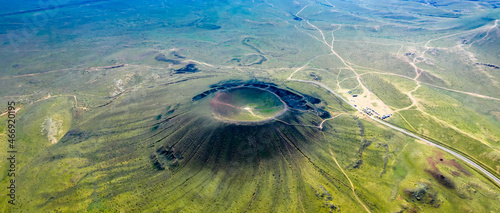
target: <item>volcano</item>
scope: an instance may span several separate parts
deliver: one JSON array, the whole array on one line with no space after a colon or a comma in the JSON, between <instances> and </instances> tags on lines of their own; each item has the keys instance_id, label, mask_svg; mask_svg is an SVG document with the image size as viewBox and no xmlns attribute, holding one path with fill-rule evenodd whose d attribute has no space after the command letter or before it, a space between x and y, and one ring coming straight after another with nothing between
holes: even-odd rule
<instances>
[{"instance_id":1,"label":"volcano","mask_svg":"<svg viewBox=\"0 0 500 213\"><path fill-rule=\"evenodd\" d=\"M37 185L33 182L22 180L24 187L19 190L22 195L35 191L32 197L20 197L19 201L41 209L52 209L61 203L67 204L76 197L84 197L90 211L97 209L114 209L137 212L325 212L340 210L364 212L364 204L376 210L379 199L358 183L386 183L398 178L387 164L387 147L396 146L401 148L405 146L405 136L382 130L374 124L357 117L349 106L344 106L342 101L321 88L305 87L299 83L282 84L253 80L226 80L222 77L209 80L201 75L174 81L140 91L132 91L112 100L107 104L92 110L65 134L59 142L37 156L29 165L30 176L45 181L61 178L66 183L56 190L50 185ZM69 171L62 178L59 173L36 169L43 168L54 171L63 167ZM44 201L49 194L54 197L53 201Z\"/></svg>"},{"instance_id":2,"label":"volcano","mask_svg":"<svg viewBox=\"0 0 500 213\"><path fill-rule=\"evenodd\" d=\"M258 166L259 159L268 159L279 156L283 153L278 148L283 146L300 153L297 143L307 144L311 139L318 140L322 138L321 130L318 125L321 120L315 105L307 101L307 97L285 89L280 88L273 84L258 82L243 82L237 81L232 83L225 82L211 86L213 89L200 93L206 95L201 99L193 97L193 101L197 103L181 115L173 117L166 122L155 127L157 137L164 136L156 142L160 146L151 156L153 165L158 169L175 171L183 165L191 165L190 162L198 162L194 165L203 165L212 158L217 159L218 164L230 165L238 162ZM173 123L183 124L172 132ZM315 100L316 104L322 102Z\"/></svg>"}]
</instances>

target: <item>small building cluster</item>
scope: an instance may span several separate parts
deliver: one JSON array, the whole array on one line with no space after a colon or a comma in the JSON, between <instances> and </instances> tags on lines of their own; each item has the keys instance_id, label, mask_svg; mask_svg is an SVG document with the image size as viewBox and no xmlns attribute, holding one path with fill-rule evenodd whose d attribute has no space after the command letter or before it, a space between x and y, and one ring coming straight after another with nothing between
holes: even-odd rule
<instances>
[{"instance_id":1,"label":"small building cluster","mask_svg":"<svg viewBox=\"0 0 500 213\"><path fill-rule=\"evenodd\" d=\"M383 120L390 117L391 115L392 117L392 114L380 115L379 113L372 109L368 107L364 108L361 110L366 114L370 116L374 116L376 118Z\"/></svg>"},{"instance_id":2,"label":"small building cluster","mask_svg":"<svg viewBox=\"0 0 500 213\"><path fill-rule=\"evenodd\" d=\"M360 91L356 90L354 91L348 91L348 94L352 95L352 97L358 97L358 95L353 93L357 93Z\"/></svg>"},{"instance_id":3,"label":"small building cluster","mask_svg":"<svg viewBox=\"0 0 500 213\"><path fill-rule=\"evenodd\" d=\"M362 111L363 112L369 116L374 116L376 118L383 120L393 115L391 114L389 114L381 115L373 109L370 108L370 107L366 107L361 109ZM349 91L347 92L353 96L351 97L357 97L358 95L353 94L353 91ZM359 107L355 104L352 105L356 108L358 108ZM352 102L357 102L353 99L351 99ZM361 105L360 107L362 107Z\"/></svg>"}]
</instances>

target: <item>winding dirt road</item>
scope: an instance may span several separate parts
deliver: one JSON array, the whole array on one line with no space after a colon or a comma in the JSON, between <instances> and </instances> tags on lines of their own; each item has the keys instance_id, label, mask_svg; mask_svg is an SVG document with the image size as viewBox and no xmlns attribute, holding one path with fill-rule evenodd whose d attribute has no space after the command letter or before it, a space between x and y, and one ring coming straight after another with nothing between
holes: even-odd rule
<instances>
[{"instance_id":1,"label":"winding dirt road","mask_svg":"<svg viewBox=\"0 0 500 213\"><path fill-rule=\"evenodd\" d=\"M373 117L374 116L367 116L371 119L379 123L397 131L421 141L425 142L451 154L456 157L464 161L482 173L491 180L498 186L500 186L500 179L482 167L471 160L452 150L432 142L404 129L395 126L386 122ZM346 67L345 68L354 72L358 81L363 89L366 89L360 80L360 75L353 68L351 63L343 59L334 49L334 44L335 38L333 33L335 30L331 31L332 42L327 42L325 35L322 30L310 22L304 17L300 17L297 12L297 16L303 19L310 26L318 31L321 37L312 35L306 32L303 32L327 46L330 50L332 55L337 56ZM304 66L297 69L289 76L287 80L306 83L311 83L322 87L332 93L355 109L364 114L361 109L356 107L350 102L342 96L324 84L315 81L295 79L292 78L294 74L301 70L318 57L318 56L308 61ZM417 82L417 86L408 94L412 100L412 106L417 104L416 99L410 94L416 91L421 86L418 80L421 73L419 67L415 64L423 61L416 61L416 58L412 61L408 63L414 67L416 76L414 78L404 77ZM481 28L471 30L452 34L428 40L424 46L426 48L421 55L422 58L426 51L430 50L429 44L433 41L473 31L484 30ZM482 98L486 98L495 100L499 99L478 94L434 86L440 89L445 89L449 91L457 92ZM498 19L493 27L489 28L488 33L492 29L498 26ZM301 11L305 9L304 6ZM295 27L300 31L296 25ZM428 85L431 86L435 85Z\"/></svg>"},{"instance_id":2,"label":"winding dirt road","mask_svg":"<svg viewBox=\"0 0 500 213\"><path fill-rule=\"evenodd\" d=\"M418 136L406 130L400 128L381 120L375 118L371 116L367 116L371 119L379 123L409 136L427 143L449 153L454 156L464 161L474 168L478 170L499 186L500 186L500 179L495 176L479 165L465 157L456 152L444 147L434 143L428 140ZM321 83L313 81L304 80L296 79L289 78L288 80L292 81L308 83L311 83L322 87L334 94L342 100L360 112L363 113L360 109L357 108L347 100L331 89L325 85Z\"/></svg>"}]
</instances>

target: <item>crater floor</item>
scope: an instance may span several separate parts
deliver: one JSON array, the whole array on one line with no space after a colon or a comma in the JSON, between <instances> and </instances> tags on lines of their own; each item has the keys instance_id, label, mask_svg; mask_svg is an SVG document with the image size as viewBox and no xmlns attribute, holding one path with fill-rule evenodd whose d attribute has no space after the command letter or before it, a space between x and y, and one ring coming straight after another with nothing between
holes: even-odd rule
<instances>
[{"instance_id":1,"label":"crater floor","mask_svg":"<svg viewBox=\"0 0 500 213\"><path fill-rule=\"evenodd\" d=\"M278 96L268 91L260 89L247 87L235 88L223 91L219 91L211 101L210 100L211 109L215 116L219 119L231 122L260 122L269 120L282 114L287 110L286 106Z\"/></svg>"}]
</instances>

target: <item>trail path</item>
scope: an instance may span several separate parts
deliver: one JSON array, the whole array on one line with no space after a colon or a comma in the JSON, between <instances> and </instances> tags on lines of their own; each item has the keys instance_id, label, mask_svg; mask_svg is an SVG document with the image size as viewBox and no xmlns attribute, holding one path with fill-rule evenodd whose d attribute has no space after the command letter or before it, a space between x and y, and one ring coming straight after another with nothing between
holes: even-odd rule
<instances>
[{"instance_id":1,"label":"trail path","mask_svg":"<svg viewBox=\"0 0 500 213\"><path fill-rule=\"evenodd\" d=\"M335 162L341 171L345 176L348 180L351 186L352 191L358 202L364 207L367 212L371 213L371 212L361 200L360 200L355 191L355 188L350 178L349 177L339 164L334 155L332 151L330 150L329 150L332 156L332 158Z\"/></svg>"}]
</instances>

